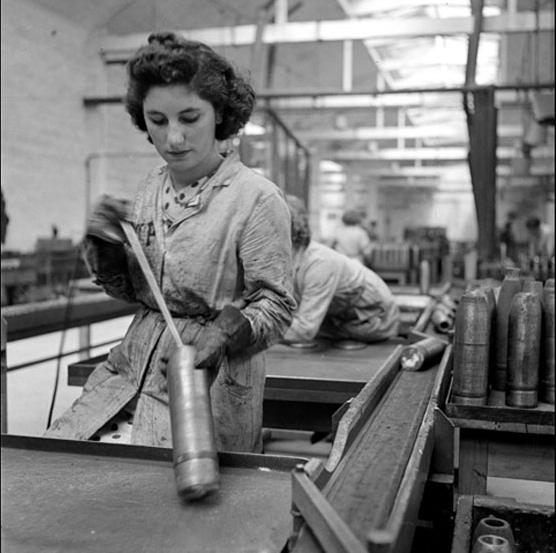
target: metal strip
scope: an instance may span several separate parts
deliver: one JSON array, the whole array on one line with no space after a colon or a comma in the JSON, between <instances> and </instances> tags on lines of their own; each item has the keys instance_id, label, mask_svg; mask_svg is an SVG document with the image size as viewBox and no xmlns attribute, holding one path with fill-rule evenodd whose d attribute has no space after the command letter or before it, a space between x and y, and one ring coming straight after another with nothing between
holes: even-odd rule
<instances>
[{"instance_id":1,"label":"metal strip","mask_svg":"<svg viewBox=\"0 0 556 553\"><path fill-rule=\"evenodd\" d=\"M165 462L172 463L172 449L168 448L134 445L97 442L82 440L69 440L10 434L0 434L0 447L5 448L21 449L32 451L95 456ZM229 452L218 452L218 460L221 467L234 468L257 469L264 468L284 472L290 472L297 465L306 463L307 459L301 457L279 456L275 455Z\"/></svg>"},{"instance_id":2,"label":"metal strip","mask_svg":"<svg viewBox=\"0 0 556 553\"><path fill-rule=\"evenodd\" d=\"M338 515L306 473L298 468L292 473L292 502L312 531L325 553L367 553L367 550L347 525Z\"/></svg>"}]
</instances>

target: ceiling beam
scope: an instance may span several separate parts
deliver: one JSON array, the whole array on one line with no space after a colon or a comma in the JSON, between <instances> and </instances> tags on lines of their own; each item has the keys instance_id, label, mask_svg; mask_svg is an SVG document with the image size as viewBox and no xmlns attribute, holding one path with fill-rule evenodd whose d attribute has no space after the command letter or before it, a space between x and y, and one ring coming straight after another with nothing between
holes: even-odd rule
<instances>
[{"instance_id":1,"label":"ceiling beam","mask_svg":"<svg viewBox=\"0 0 556 553\"><path fill-rule=\"evenodd\" d=\"M412 8L416 8L415 2L411 0L351 0L349 5L351 13L358 16L379 12L384 12ZM469 0L451 0L448 2L445 0L427 0L426 5L439 7L452 6L460 7L464 8L469 7ZM496 6L500 8L505 8L505 0L489 0L489 6Z\"/></svg>"},{"instance_id":2,"label":"ceiling beam","mask_svg":"<svg viewBox=\"0 0 556 553\"><path fill-rule=\"evenodd\" d=\"M295 130L296 137L305 142L326 141L330 140L339 141L362 140L394 140L400 138L407 139L446 138L451 137L456 138L461 137L467 142L467 129L463 120L461 124L451 125L426 125L397 127L399 126L380 127L362 127L343 130L327 129L317 129L309 131ZM523 125L499 125L498 130L498 137L523 137Z\"/></svg>"},{"instance_id":3,"label":"ceiling beam","mask_svg":"<svg viewBox=\"0 0 556 553\"><path fill-rule=\"evenodd\" d=\"M450 164L431 167L432 166L421 166L378 168L374 168L372 164L360 165L357 166L357 174L360 176L381 178L385 179L394 178L432 179L447 178L452 178L455 172L464 173L468 173L469 169L465 162L460 164ZM514 176L515 172L509 164L507 165L498 165L496 169L497 176L505 178ZM540 164L532 164L529 172L531 177L546 175L547 171L546 167Z\"/></svg>"},{"instance_id":4,"label":"ceiling beam","mask_svg":"<svg viewBox=\"0 0 556 553\"><path fill-rule=\"evenodd\" d=\"M466 89L459 87L445 88L436 88L374 91L366 93L324 89L262 90L256 93L259 100L270 102L270 108L282 110L319 109L362 109L378 107L401 107L406 108L412 106L430 108L446 107L461 108L461 93L465 90L472 92L473 88ZM529 105L529 101L518 94L517 91L538 90L554 90L556 84L552 81L543 83L524 83L509 85L495 86L497 104L501 106L518 106ZM112 96L97 96L85 97L83 101L84 105L89 107L105 104L120 104L123 100L122 94Z\"/></svg>"},{"instance_id":5,"label":"ceiling beam","mask_svg":"<svg viewBox=\"0 0 556 553\"><path fill-rule=\"evenodd\" d=\"M359 150L333 150L321 155L336 162L347 161L435 161L439 162L456 161L467 161L468 157L468 148L464 147L442 147L440 148L383 148L374 152L367 152ZM532 158L539 159L554 160L554 154L550 147L538 147L532 151ZM497 160L509 160L516 157L516 149L513 147L497 147Z\"/></svg>"},{"instance_id":6,"label":"ceiling beam","mask_svg":"<svg viewBox=\"0 0 556 553\"><path fill-rule=\"evenodd\" d=\"M425 36L472 35L474 28L475 17L430 18L426 17L413 17L409 18L364 18L358 19L293 22L266 25L261 37L262 43L269 44L353 40L392 39ZM484 33L522 33L554 30L554 21L551 11L544 11L539 14L538 22L535 12L521 12L512 16L504 15L484 17L482 29ZM214 47L249 46L255 42L257 35L257 26L252 24L212 28L179 30L185 37L203 42ZM107 62L125 62L135 50L146 43L148 34L144 33L123 35L111 35L99 39L100 52Z\"/></svg>"}]
</instances>

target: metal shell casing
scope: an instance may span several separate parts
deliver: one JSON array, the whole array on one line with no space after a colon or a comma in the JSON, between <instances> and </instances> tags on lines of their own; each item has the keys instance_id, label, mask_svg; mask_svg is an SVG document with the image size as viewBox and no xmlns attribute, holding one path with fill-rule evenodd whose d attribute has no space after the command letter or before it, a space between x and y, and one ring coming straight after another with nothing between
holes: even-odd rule
<instances>
[{"instance_id":1,"label":"metal shell casing","mask_svg":"<svg viewBox=\"0 0 556 553\"><path fill-rule=\"evenodd\" d=\"M556 355L555 346L556 335L555 320L555 294L554 279L548 279L545 283L542 296L542 322L541 345L540 373L539 394L539 399L544 402L555 405L555 360Z\"/></svg>"},{"instance_id":2,"label":"metal shell casing","mask_svg":"<svg viewBox=\"0 0 556 553\"><path fill-rule=\"evenodd\" d=\"M543 282L536 280L527 280L522 283L522 287L521 292L526 292L535 293L542 297L543 291Z\"/></svg>"},{"instance_id":3,"label":"metal shell casing","mask_svg":"<svg viewBox=\"0 0 556 553\"><path fill-rule=\"evenodd\" d=\"M218 457L215 443L207 374L206 370L194 368L195 349L185 345L177 348L169 359L167 373L173 449L174 472L178 494L186 500L196 500L219 490L219 472Z\"/></svg>"},{"instance_id":4,"label":"metal shell casing","mask_svg":"<svg viewBox=\"0 0 556 553\"><path fill-rule=\"evenodd\" d=\"M478 289L464 292L460 300L456 317L453 351L453 374L452 393L454 402L467 405L485 405L487 400L491 325L491 319L490 310L486 296L482 290Z\"/></svg>"},{"instance_id":5,"label":"metal shell casing","mask_svg":"<svg viewBox=\"0 0 556 553\"><path fill-rule=\"evenodd\" d=\"M505 391L507 363L508 343L508 321L510 308L512 300L515 294L521 291L522 283L519 277L520 269L512 267L506 269L505 276L500 288L496 308L496 321L495 364L492 381L492 388L496 390Z\"/></svg>"},{"instance_id":6,"label":"metal shell casing","mask_svg":"<svg viewBox=\"0 0 556 553\"><path fill-rule=\"evenodd\" d=\"M418 371L425 367L425 361L432 361L440 356L444 351L447 344L435 337L429 337L410 345L404 347L400 355L400 362L402 369L410 371Z\"/></svg>"},{"instance_id":7,"label":"metal shell casing","mask_svg":"<svg viewBox=\"0 0 556 553\"><path fill-rule=\"evenodd\" d=\"M490 334L489 357L489 382L491 385L494 377L496 358L496 319L497 315L496 308L496 300L493 288L489 286L479 288L485 295L489 307L491 332Z\"/></svg>"},{"instance_id":8,"label":"metal shell casing","mask_svg":"<svg viewBox=\"0 0 556 553\"><path fill-rule=\"evenodd\" d=\"M431 273L430 262L427 260L421 260L419 264L419 273L418 277L419 281L419 288L420 294L426 295L429 294L431 285Z\"/></svg>"},{"instance_id":9,"label":"metal shell casing","mask_svg":"<svg viewBox=\"0 0 556 553\"><path fill-rule=\"evenodd\" d=\"M455 317L456 311L452 309L441 303L438 303L435 307L431 315L431 321L437 331L442 333L446 333L452 329L454 324Z\"/></svg>"},{"instance_id":10,"label":"metal shell casing","mask_svg":"<svg viewBox=\"0 0 556 553\"><path fill-rule=\"evenodd\" d=\"M519 292L513 298L509 314L508 329L508 353L506 391L506 404L513 407L524 407L529 408L536 407L538 403L539 363L541 335L541 301L538 294L530 292Z\"/></svg>"}]
</instances>

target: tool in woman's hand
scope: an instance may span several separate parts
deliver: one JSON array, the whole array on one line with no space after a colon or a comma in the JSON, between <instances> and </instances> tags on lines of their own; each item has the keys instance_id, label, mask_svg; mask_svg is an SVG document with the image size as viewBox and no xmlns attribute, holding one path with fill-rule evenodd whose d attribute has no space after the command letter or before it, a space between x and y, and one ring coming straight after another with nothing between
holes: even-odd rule
<instances>
[{"instance_id":1,"label":"tool in woman's hand","mask_svg":"<svg viewBox=\"0 0 556 553\"><path fill-rule=\"evenodd\" d=\"M178 494L186 500L199 499L217 491L219 487L219 471L208 388L207 369L194 369L195 350L193 346L183 345L182 341L133 226L128 221L122 220L121 224L125 234L143 272L151 291L177 346L167 364L167 379L172 433L174 472Z\"/></svg>"}]
</instances>

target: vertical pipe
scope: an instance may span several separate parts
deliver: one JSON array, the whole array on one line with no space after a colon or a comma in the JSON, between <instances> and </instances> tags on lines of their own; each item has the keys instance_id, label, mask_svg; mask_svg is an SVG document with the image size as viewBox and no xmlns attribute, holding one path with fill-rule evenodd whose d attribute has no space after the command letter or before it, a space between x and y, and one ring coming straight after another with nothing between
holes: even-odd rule
<instances>
[{"instance_id":1,"label":"vertical pipe","mask_svg":"<svg viewBox=\"0 0 556 553\"><path fill-rule=\"evenodd\" d=\"M542 299L542 321L541 344L540 379L539 399L543 402L555 405L555 389L556 371L555 367L556 359L556 352L555 343L556 339L555 318L555 294L554 279L552 278L546 281L543 292Z\"/></svg>"},{"instance_id":2,"label":"vertical pipe","mask_svg":"<svg viewBox=\"0 0 556 553\"><path fill-rule=\"evenodd\" d=\"M91 335L91 325L85 325L80 327L79 328L79 347L80 351L79 355L79 359L82 360L86 359L90 357Z\"/></svg>"},{"instance_id":3,"label":"vertical pipe","mask_svg":"<svg viewBox=\"0 0 556 553\"><path fill-rule=\"evenodd\" d=\"M0 374L1 378L0 384L1 388L1 394L0 431L3 433L7 433L7 358L6 354L7 346L7 322L4 318L0 316L1 322L1 354L0 352L1 372Z\"/></svg>"},{"instance_id":4,"label":"vertical pipe","mask_svg":"<svg viewBox=\"0 0 556 553\"><path fill-rule=\"evenodd\" d=\"M343 43L343 64L342 87L343 92L349 92L352 90L353 82L353 41L349 40L345 40Z\"/></svg>"}]
</instances>

